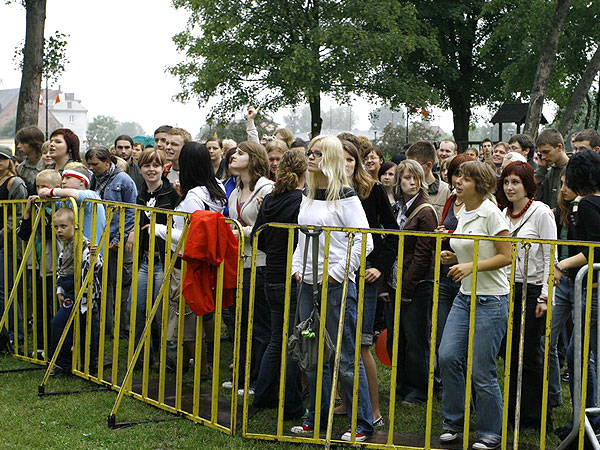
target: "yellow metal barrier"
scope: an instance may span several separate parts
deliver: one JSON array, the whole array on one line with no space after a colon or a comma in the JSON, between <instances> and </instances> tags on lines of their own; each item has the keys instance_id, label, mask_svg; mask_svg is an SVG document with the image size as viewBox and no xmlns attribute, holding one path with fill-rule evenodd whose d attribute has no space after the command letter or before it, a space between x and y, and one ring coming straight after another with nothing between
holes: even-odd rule
<instances>
[{"instance_id":1,"label":"yellow metal barrier","mask_svg":"<svg viewBox=\"0 0 600 450\"><path fill-rule=\"evenodd\" d=\"M330 233L342 232L347 234L350 248L353 235L362 234L361 262L357 280L357 314L354 366L353 404L345 406L351 409L350 424L352 444L373 448L395 448L418 449L448 448L448 444L442 446L437 437L442 431L440 416L433 412L440 407L434 392L434 374L440 275L440 254L443 240L448 238L448 234L403 231L320 227L325 234L324 242L323 279L328 277ZM427 399L424 405L415 407L396 404L396 376L398 369L398 332L388 338L393 340L392 369L379 367L380 391L386 390L381 382L389 377L388 430L378 431L366 442L356 442L358 384L366 260L366 238L368 234L396 235L399 239L394 319L395 330L399 329L402 306L401 300L404 239L409 236L435 239L435 264L433 294L431 309L429 370ZM504 407L502 417L501 448L518 448L526 443L545 450L553 439L548 431L548 367L554 291L554 259L557 245L570 245L585 246L592 250L600 244L570 241L534 240L510 237L490 237L452 234L452 238L474 240L473 264L476 269L479 258L479 245L481 241L506 241L511 243L511 263L509 305L505 352L503 376L498 379L503 395ZM524 349L525 301L520 303L521 323L513 324L515 275L518 246L523 246L527 260L531 244L544 244L550 247L548 306L545 322L542 391L541 419L538 433L519 430ZM329 447L333 442L337 445L346 443L331 436L334 430L341 433L346 430L347 418L340 420L333 418L334 397L338 374L332 373L332 391L326 430L321 429L320 406L323 392L323 359L321 354L318 361L313 432L308 436L294 435L289 430L292 425L298 425L301 421L284 421L285 385L287 365L287 346L292 277L286 281L278 407L271 420L265 419L265 413L256 422L249 416L251 397L247 394L249 386L249 351L247 356L242 434L245 438L320 444ZM468 449L477 436L472 432L471 417L473 358L474 342L477 338L474 325L477 296L473 288L470 298L468 345L467 356L463 437L459 444L450 448ZM294 232L300 226L281 224L267 224L257 231L253 243L253 273L256 269L256 261L258 236L267 226L288 230L287 270L290 275ZM327 306L327 282L322 287L319 345L322 350ZM581 412L580 449L583 442L587 364L588 358L584 358L583 369ZM509 386L516 382L517 390L514 424L508 418ZM588 298L584 324L589 330L592 280L591 274L588 278ZM511 379L511 352L517 352L519 363L516 380ZM256 282L252 276L250 321L252 322ZM520 329L519 341L513 343L512 332L515 325ZM340 354L341 328L337 336L332 336ZM589 353L589 336L584 342L584 356ZM527 276L523 277L523 299L526 294ZM477 283L477 270L473 271L473 285ZM417 422L403 426L408 417ZM588 267L592 267L594 257L590 257ZM250 325L248 341L252 339Z\"/></svg>"},{"instance_id":2,"label":"yellow metal barrier","mask_svg":"<svg viewBox=\"0 0 600 450\"><path fill-rule=\"evenodd\" d=\"M218 280L215 292L214 326L202 316L189 320L191 311L187 307L182 292L187 264L178 255L183 253L187 238L190 214L126 204L87 199L81 205L92 204L92 245L98 245L107 255L110 238L110 223L113 216L119 211L119 236L117 266L122 267L126 249L125 210L132 210L135 216L132 243L133 274L130 301L121 301L121 289L122 271L118 269L113 326L109 329L107 319L113 305L108 304L106 290L109 267L108 257L104 259L101 276L102 288L98 320L92 314L85 314L87 323L85 336L81 334L79 304L86 289L91 299L94 287L92 270L82 281L71 316L39 388L40 395L58 394L46 390L58 354L70 327L74 329L72 373L97 384L102 388L116 390L118 395L109 417L109 426L114 427L124 426L116 417L124 394L164 410L204 424L230 434L234 434L238 415L236 374L239 361L240 334L239 313L242 288L243 258L243 235L241 227L236 221L226 220L241 235L238 250L238 269L235 338L232 348L221 343L224 262L217 269ZM157 240L149 238L147 252L141 253L142 232L154 235L160 216L166 225L166 237L163 248L158 247ZM94 242L97 207L106 207L106 224L100 242ZM230 379L229 362L233 364L233 395L223 395L220 388L223 381ZM173 238L173 220L176 216L184 218L184 228L178 240ZM130 303L128 331L123 336L120 309ZM191 350L184 342L190 326L195 327L195 346ZM177 333L172 343L168 342L169 317L177 322ZM154 280L161 270L155 267L164 261L164 281L155 286ZM212 370L202 371L201 361L208 359L207 351L212 357ZM136 276L143 262L147 282L143 282ZM97 337L92 335L92 320L99 321L99 333ZM174 271L180 271L177 292L172 285ZM139 218L147 214L149 225L142 230ZM146 287L145 298L138 298L138 287ZM97 362L91 356L91 349L97 344ZM158 339L153 339L153 328L159 328ZM172 307L173 295L177 297L176 306ZM191 358L194 362L192 370L188 370ZM152 340L160 342L152 348ZM212 341L212 348L207 348L208 341ZM153 359L158 362L152 370ZM80 354L84 363L78 359ZM170 250L176 244L175 251Z\"/></svg>"},{"instance_id":3,"label":"yellow metal barrier","mask_svg":"<svg viewBox=\"0 0 600 450\"><path fill-rule=\"evenodd\" d=\"M56 281L57 240L53 228L49 237L46 227L52 223L46 223L46 213L53 214L59 206L65 204L70 205L74 212L75 229L78 229L78 209L74 199L53 199L49 200L36 200L30 214L31 231L28 240L22 240L22 234L17 233L21 210L25 209L28 200L0 201L3 221L3 242L2 263L3 291L2 302L4 307L0 309L0 328L8 331L13 340L13 357L38 365L47 365L49 353L50 320L57 310ZM47 250L52 258L48 260ZM25 368L13 370L31 370Z\"/></svg>"},{"instance_id":4,"label":"yellow metal barrier","mask_svg":"<svg viewBox=\"0 0 600 450\"><path fill-rule=\"evenodd\" d=\"M243 277L243 241L239 246L239 252L234 342L230 348L221 346L223 279L223 264L219 265L214 332L207 331L202 317L195 318L195 347L190 355L184 347L186 307L180 282L176 310L178 333L173 357L169 357L167 338L171 276L176 267L178 254L184 248L190 215L134 205L86 200L93 205L91 242L107 254L110 237L110 222L115 213L134 210L133 273L137 274L143 259L147 264L148 281L145 298L138 299L139 280L133 276L128 333L120 335L120 295L116 296L113 328L108 330L106 319L109 306L104 288L99 306L99 335L92 335L93 314L85 314L86 326L81 328L79 305L86 290L92 298L94 270L82 280L76 270L76 302L55 354L48 356L47 297L52 296L52 311L56 313L56 235L48 237L42 224L45 212L42 206L32 217L32 238L19 246L16 236L19 207L24 207L25 201L0 202L4 230L12 223L12 232L3 235L4 249L12 248L12 258L5 252L2 258L6 299L0 322L0 328L10 328L16 337L14 357L39 365L49 363L39 390L39 394L53 394L45 390L52 370L69 328L73 328L72 373L118 393L108 424L119 427L116 416L123 397L127 395L156 407L233 435L241 412L242 436L249 438L330 445L343 443L332 433L345 430L347 422L333 417L333 409L338 378L336 369L332 375L332 393L326 419L316 407L313 436L301 437L288 432L293 422L283 420L286 390L287 346L292 278L286 279L278 406L271 420L262 413L259 423L251 418L249 387L251 345L246 346L246 379L237 380L241 339L251 342L255 299L257 239L264 227L254 236L248 336L241 336L240 330ZM443 448L436 437L441 431L441 419L435 412L439 407L434 388L435 355L438 317L442 241L449 236L436 233L323 227L324 241L323 279L328 278L330 233L347 233L349 253L353 236L362 236L361 261L357 282L357 320L355 341L353 399L350 418L351 444L375 448L399 448L422 449ZM365 280L366 238L368 234L398 235L397 287L394 300L394 329L399 330L403 304L401 300L404 242L408 235L435 239L435 267L431 311L429 369L426 404L417 408L399 405L396 396L396 382L398 370L398 333L387 337L393 340L392 368L379 368L381 392L388 391L387 428L361 444L356 442L358 382ZM474 240L473 263L477 267L480 241L507 241L511 243L510 299L503 367L499 381L503 395L502 436L501 448L519 448L525 441L543 450L552 444L548 423L549 354L554 292L554 269L550 267L547 314L545 322L541 417L539 433L525 432L519 429L524 349L525 301L520 304L520 323L512 323L516 305L513 299L518 246L524 246L526 254L533 243L550 245L550 262L554 261L557 245L576 245L596 249L600 243L452 235L452 238ZM470 323L467 355L463 438L460 447L466 450L475 437L471 430L471 411L475 309L477 298L474 291L470 297ZM164 251L157 251L154 239L150 239L147 255L140 255L141 214L148 214L150 235L154 234L158 215L166 216L167 232ZM584 357L578 381L582 396L574 401L578 446L582 450L586 421L586 395L589 359ZM582 328L589 331L592 320L593 254L591 250L588 264L587 295ZM213 369L207 381L202 378L201 365L207 333L213 336ZM43 282L40 289L31 281L29 304L26 273L30 260L32 281L52 263L52 292ZM326 282L321 292L319 346L323 348L328 289ZM291 273L294 233L298 226L269 223L270 227L288 229L287 270ZM117 266L122 267L125 250L125 214L120 214ZM175 252L171 252L173 218L185 217L185 226ZM318 406L323 398L323 352L319 354L315 401ZM76 215L76 249L81 249L84 214L71 199ZM106 224L99 242L95 242L97 210L101 206L106 208ZM511 423L508 412L509 386L517 385L515 421ZM220 383L229 379L228 364L233 363L233 389L231 395L221 392ZM37 234L44 250L49 239L52 252L52 261L42 252L38 262L35 250ZM164 280L160 286L154 286L155 263L160 260L164 263ZM135 333L139 307L143 303L146 311L141 332ZM151 350L153 323L159 326L159 348ZM518 353L517 380L511 379L511 354ZM244 388L242 410L238 411L237 386L242 383ZM590 344L588 331L582 340L583 355L589 355ZM337 336L332 336L339 357L342 339L342 326ZM106 286L109 268L106 261L102 268L102 287ZM518 341L513 343L513 329L517 325L521 331ZM151 362L157 349L158 369L153 372ZM26 325L30 310L34 326L30 333ZM97 339L98 366L91 353ZM192 357L194 361L193 371L186 373L185 367ZM43 336L43 357L38 351L39 334ZM42 328L35 326L40 313L44 319ZM186 263L181 262L181 279L185 277ZM237 230L242 231L237 221L228 221ZM41 312L36 300L40 295L43 300ZM55 211L55 200L46 203ZM13 306L19 302L22 314ZM23 330L23 337L19 337L19 325ZM477 279L476 269L473 274L473 284Z\"/></svg>"}]
</instances>

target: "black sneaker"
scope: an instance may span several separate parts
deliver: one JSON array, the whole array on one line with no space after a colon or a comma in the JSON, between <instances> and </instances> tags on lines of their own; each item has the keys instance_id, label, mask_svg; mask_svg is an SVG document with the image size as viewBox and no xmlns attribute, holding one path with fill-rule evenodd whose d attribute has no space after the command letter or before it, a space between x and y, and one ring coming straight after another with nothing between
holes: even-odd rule
<instances>
[{"instance_id":1,"label":"black sneaker","mask_svg":"<svg viewBox=\"0 0 600 450\"><path fill-rule=\"evenodd\" d=\"M447 443L455 441L458 437L458 433L453 431L448 430L444 430L442 434L441 434L439 438L440 442L445 443Z\"/></svg>"},{"instance_id":2,"label":"black sneaker","mask_svg":"<svg viewBox=\"0 0 600 450\"><path fill-rule=\"evenodd\" d=\"M475 442L472 446L473 450L493 450L499 448L501 444L500 442L495 443L491 443L481 439Z\"/></svg>"}]
</instances>

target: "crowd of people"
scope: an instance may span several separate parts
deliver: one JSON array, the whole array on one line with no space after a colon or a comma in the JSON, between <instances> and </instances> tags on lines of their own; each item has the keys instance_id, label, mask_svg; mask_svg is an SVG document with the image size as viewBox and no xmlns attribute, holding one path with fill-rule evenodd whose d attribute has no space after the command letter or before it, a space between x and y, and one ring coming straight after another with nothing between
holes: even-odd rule
<instances>
[{"instance_id":1,"label":"crowd of people","mask_svg":"<svg viewBox=\"0 0 600 450\"><path fill-rule=\"evenodd\" d=\"M19 215L17 237L25 241L31 238L33 210L41 205L36 199L72 197L79 205L88 198L190 213L199 210L215 211L239 222L244 236L239 381L247 377L256 408L277 407L287 281L292 277L288 324L305 321L313 310L314 293L327 283L326 331L335 339L341 312L344 316L339 372L341 402L334 412L351 416L353 406L357 411L356 441L364 441L386 423L379 405L378 368L371 349L379 333L387 328L387 353L397 355L396 398L406 406L427 401L430 351L435 352L435 387L440 393L444 420L439 441L454 442L464 428L466 375L471 372L477 436L473 449L492 449L500 446L503 407L508 407L509 423L514 424L516 412L518 355L522 301L525 313L524 347L520 427L540 430L542 415L562 403L560 345L566 348L567 375L573 372L572 316L575 272L589 261L587 247L559 246L556 261L550 261L550 245L519 245L514 275L510 273L511 247L509 240L479 240L476 268L473 263L475 242L460 235L600 241L600 133L587 129L573 135L569 155L562 135L554 129L544 129L535 140L521 133L504 142L485 141L460 153L455 141L416 142L386 161L385 155L366 138L343 133L338 136L318 136L306 143L284 128L260 139L254 125L257 109L249 108L246 123L248 139L239 143L214 137L200 144L184 129L164 125L156 129L153 142L135 141L128 135L116 136L113 147L96 146L87 151L82 162L77 135L65 127L54 131L47 143L38 127L19 129L14 140L23 160L16 166L10 148L0 147L0 200L29 199ZM83 247L74 255L74 216L66 201L55 212L44 206L42 227L53 227L58 238L57 285L59 312L47 316L51 353L59 340L77 294L74 289L75 257L82 257L82 280L93 266L94 294L81 302L81 314L92 314L92 366L96 364L101 264L109 264L107 291L107 329L116 334L128 332L130 310L136 307L135 338L139 341L146 320L148 288L154 300L164 279L165 252L175 251L184 227L183 217L175 215L171 231L165 214L157 214L149 235L150 214L140 214L137 228L133 209L124 210L124 233L121 237L119 211L112 216L106 249L97 248L106 222L104 207L86 203ZM256 272L252 273L252 237L260 227L271 222L308 225L447 233L443 239L438 302L436 348L430 349L436 256L434 238L411 235L402 237L402 261L398 260L398 234L366 234L363 308L358 308L362 234L356 234L351 242L344 232L330 233L327 276L324 280L325 235L295 234L291 274L287 268L288 230L265 228L259 236ZM296 434L313 434L317 415L325 422L332 389L332 362L323 361L321 404L316 403L317 371L303 374L293 359L287 361L285 418L303 420L290 431ZM181 253L170 279L167 341L183 346L184 372L196 354L196 316L186 308L183 333L179 333ZM543 342L551 270L554 276L548 410L542 412ZM496 371L496 359L504 357L510 301L514 302L509 403L504 406ZM0 239L0 265L12 260L12 208L8 208L4 243ZM472 367L467 370L471 293L476 295ZM41 246L41 228L36 231L36 257L29 264L52 258L52 240ZM52 373L70 372L70 334ZM204 347L212 345L213 313L203 317ZM160 311L152 326L151 365L160 339ZM51 268L34 280L39 291L53 289ZM358 398L353 398L355 351L359 353ZM235 311L223 310L223 321L234 335ZM255 285L253 322L248 319L251 277ZM362 313L361 348L355 350L358 316ZM137 241L139 252L138 273L132 274L133 250ZM310 240L318 239L318 254L304 251ZM595 355L595 313L592 318L590 348ZM245 373L246 346L251 346L250 373ZM4 310L5 282L0 279L0 310ZM202 373L207 376L211 368L203 350ZM113 330L114 311L120 311L120 329ZM588 393L595 392L595 376L588 376ZM137 296L130 293L132 275L137 277ZM123 265L117 266L119 246L124 244ZM308 409L303 403L303 382L309 393ZM587 395L588 406L595 406L595 395ZM20 321L9 328L21 335ZM166 235L171 234L171 249L166 248ZM340 439L352 440L350 429ZM251 322L252 340L245 340ZM233 381L226 381L222 387L232 389ZM593 308L597 308L596 292L592 294ZM38 348L42 348L42 333L38 333ZM49 308L38 301L38 311ZM38 329L44 316L38 314ZM8 264L9 279L14 265Z\"/></svg>"}]
</instances>

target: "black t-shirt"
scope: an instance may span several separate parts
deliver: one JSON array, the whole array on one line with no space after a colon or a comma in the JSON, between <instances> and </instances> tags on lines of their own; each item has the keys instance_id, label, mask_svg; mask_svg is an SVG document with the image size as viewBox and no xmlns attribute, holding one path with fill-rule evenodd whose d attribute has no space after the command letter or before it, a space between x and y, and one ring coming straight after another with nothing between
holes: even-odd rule
<instances>
[{"instance_id":1,"label":"black t-shirt","mask_svg":"<svg viewBox=\"0 0 600 450\"><path fill-rule=\"evenodd\" d=\"M579 202L576 230L576 235L579 240L595 242L600 242L600 196L592 195L588 195ZM600 248L596 248L594 251L594 263L600 263ZM586 257L589 262L589 247L582 246L580 250Z\"/></svg>"}]
</instances>

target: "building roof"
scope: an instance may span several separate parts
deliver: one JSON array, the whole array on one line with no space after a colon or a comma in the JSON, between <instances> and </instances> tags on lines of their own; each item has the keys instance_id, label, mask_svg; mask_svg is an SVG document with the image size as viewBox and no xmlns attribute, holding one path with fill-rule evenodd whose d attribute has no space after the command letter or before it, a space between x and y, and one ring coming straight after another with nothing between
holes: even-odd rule
<instances>
[{"instance_id":1,"label":"building roof","mask_svg":"<svg viewBox=\"0 0 600 450\"><path fill-rule=\"evenodd\" d=\"M5 108L17 98L19 93L19 88L15 88L13 89L6 89L0 90L0 111L4 109Z\"/></svg>"},{"instance_id":2,"label":"building roof","mask_svg":"<svg viewBox=\"0 0 600 450\"><path fill-rule=\"evenodd\" d=\"M522 125L525 121L528 108L528 103L504 103L495 114L490 121L492 124L503 123L514 123L520 125ZM547 124L548 122L542 113L540 123L543 125Z\"/></svg>"}]
</instances>

